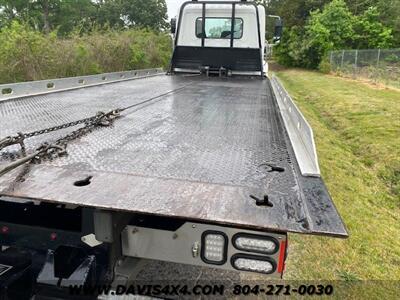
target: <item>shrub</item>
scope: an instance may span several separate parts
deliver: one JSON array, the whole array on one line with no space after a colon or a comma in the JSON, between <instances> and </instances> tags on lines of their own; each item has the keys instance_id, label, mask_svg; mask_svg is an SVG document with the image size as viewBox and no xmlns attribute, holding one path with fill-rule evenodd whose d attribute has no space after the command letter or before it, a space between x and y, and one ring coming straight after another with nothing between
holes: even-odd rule
<instances>
[{"instance_id":1,"label":"shrub","mask_svg":"<svg viewBox=\"0 0 400 300\"><path fill-rule=\"evenodd\" d=\"M45 35L33 29L27 25L16 22L12 22L9 26L0 29L0 83L5 83L85 75L107 72L113 72L131 69L158 67L168 67L171 51L171 40L167 34L145 29L136 28L127 30L95 29L89 33L81 34L77 31L64 38L57 38L57 32Z\"/></svg>"},{"instance_id":2,"label":"shrub","mask_svg":"<svg viewBox=\"0 0 400 300\"><path fill-rule=\"evenodd\" d=\"M322 60L320 64L319 65L318 69L323 73L328 74L331 72L331 66L329 58L326 55Z\"/></svg>"}]
</instances>

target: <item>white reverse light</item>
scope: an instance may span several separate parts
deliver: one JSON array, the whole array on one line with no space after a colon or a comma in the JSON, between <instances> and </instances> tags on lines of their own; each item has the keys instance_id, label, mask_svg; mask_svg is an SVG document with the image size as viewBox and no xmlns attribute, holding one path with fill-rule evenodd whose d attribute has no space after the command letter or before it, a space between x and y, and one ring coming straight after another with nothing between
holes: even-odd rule
<instances>
[{"instance_id":1,"label":"white reverse light","mask_svg":"<svg viewBox=\"0 0 400 300\"><path fill-rule=\"evenodd\" d=\"M246 234L238 234L233 237L233 245L238 249L243 251L260 253L265 254L271 254L275 253L278 249L278 243L272 238L261 236L252 235Z\"/></svg>"},{"instance_id":2,"label":"white reverse light","mask_svg":"<svg viewBox=\"0 0 400 300\"><path fill-rule=\"evenodd\" d=\"M262 257L255 257L257 256L251 257L237 256L232 258L232 264L234 268L242 271L255 272L266 274L270 274L274 272L275 268L274 264L272 260L268 260Z\"/></svg>"},{"instance_id":3,"label":"white reverse light","mask_svg":"<svg viewBox=\"0 0 400 300\"><path fill-rule=\"evenodd\" d=\"M204 262L212 264L223 264L226 262L227 252L227 236L220 232L215 232L209 231L204 233L203 232L202 241L202 258Z\"/></svg>"}]
</instances>

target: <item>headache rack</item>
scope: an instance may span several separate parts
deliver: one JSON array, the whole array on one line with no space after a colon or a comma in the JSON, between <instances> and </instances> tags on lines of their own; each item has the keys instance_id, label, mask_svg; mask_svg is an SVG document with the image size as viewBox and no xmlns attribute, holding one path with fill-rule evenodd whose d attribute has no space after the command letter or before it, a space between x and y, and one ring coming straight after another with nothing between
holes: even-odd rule
<instances>
[{"instance_id":1,"label":"headache rack","mask_svg":"<svg viewBox=\"0 0 400 300\"><path fill-rule=\"evenodd\" d=\"M258 6L254 2L246 1L187 1L181 5L174 42L174 49L171 61L169 72L173 73L178 72L201 72L205 71L208 75L211 72L220 73L222 69L228 72L254 74L264 77L263 55L263 45L261 33L260 16ZM230 47L206 47L205 42L206 38L205 34L206 14L208 6L214 6L217 5L231 6L231 10ZM257 26L257 47L249 47L241 48L235 47L234 40L234 31L236 12L238 6L246 6L254 8ZM201 46L188 46L179 44L182 25L182 20L185 9L191 6L201 5L202 34L201 37Z\"/></svg>"}]
</instances>

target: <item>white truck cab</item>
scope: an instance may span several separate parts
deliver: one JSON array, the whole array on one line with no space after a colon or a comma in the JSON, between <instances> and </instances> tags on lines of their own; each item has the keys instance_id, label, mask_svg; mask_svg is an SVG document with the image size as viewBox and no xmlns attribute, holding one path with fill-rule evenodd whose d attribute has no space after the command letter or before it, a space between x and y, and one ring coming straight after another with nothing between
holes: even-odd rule
<instances>
[{"instance_id":1,"label":"white truck cab","mask_svg":"<svg viewBox=\"0 0 400 300\"><path fill-rule=\"evenodd\" d=\"M265 23L266 15L264 7L249 1L189 1L182 4L178 17L178 22L174 21L171 27L174 38L174 51L170 69L171 73L184 72L214 71L220 73L264 76L265 72L264 62L265 38Z\"/></svg>"}]
</instances>

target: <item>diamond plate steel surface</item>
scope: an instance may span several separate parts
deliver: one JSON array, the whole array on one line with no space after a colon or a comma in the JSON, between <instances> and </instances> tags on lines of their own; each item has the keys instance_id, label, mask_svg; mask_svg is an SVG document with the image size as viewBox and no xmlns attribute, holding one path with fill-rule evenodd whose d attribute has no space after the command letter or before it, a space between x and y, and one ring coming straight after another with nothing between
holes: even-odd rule
<instances>
[{"instance_id":1,"label":"diamond plate steel surface","mask_svg":"<svg viewBox=\"0 0 400 300\"><path fill-rule=\"evenodd\" d=\"M39 165L30 165L28 169L20 168L0 178L0 194L12 196L120 210L185 218L252 228L345 236L347 233L321 180L311 187L304 184L308 179L301 176L268 80L235 78L226 79L197 77L155 76L155 77L14 100L0 102L0 137L40 129L91 116L98 111L106 111L140 102L155 96L184 87L180 90L125 112L111 127L98 129L68 145L68 155ZM80 126L28 139L26 145L31 150L45 141L52 141ZM20 156L19 146L5 148L1 153L0 165L6 164ZM258 207L250 196L262 199L267 194L274 207ZM84 187L75 187L73 182L92 176L91 183ZM284 168L284 172L268 172L265 162ZM311 207L314 214L322 214L319 218L308 215Z\"/></svg>"}]
</instances>

